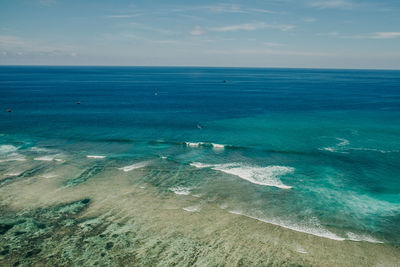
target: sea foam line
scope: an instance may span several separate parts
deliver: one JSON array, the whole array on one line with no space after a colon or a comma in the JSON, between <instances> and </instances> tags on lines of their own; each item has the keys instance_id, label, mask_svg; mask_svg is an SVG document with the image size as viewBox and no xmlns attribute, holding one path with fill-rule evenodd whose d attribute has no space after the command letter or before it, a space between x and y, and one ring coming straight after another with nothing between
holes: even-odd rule
<instances>
[{"instance_id":1,"label":"sea foam line","mask_svg":"<svg viewBox=\"0 0 400 267\"><path fill-rule=\"evenodd\" d=\"M275 219L276 220L270 220L252 216L243 213L239 211L229 211L229 213L243 216L263 222L289 229L295 231L303 233L310 234L316 236L330 239L338 241L342 241L347 240L325 229L323 229L320 225L316 225L315 224L316 228L312 228L298 225Z\"/></svg>"},{"instance_id":2,"label":"sea foam line","mask_svg":"<svg viewBox=\"0 0 400 267\"><path fill-rule=\"evenodd\" d=\"M245 165L240 163L218 164L206 164L198 162L194 162L189 165L199 168L209 168L239 177L252 183L260 185L277 187L283 189L289 189L292 187L282 183L282 182L278 177L286 174L294 172L295 169L291 167L281 166L272 166L262 167Z\"/></svg>"},{"instance_id":3,"label":"sea foam line","mask_svg":"<svg viewBox=\"0 0 400 267\"><path fill-rule=\"evenodd\" d=\"M151 162L148 161L145 161L137 163L134 164L119 168L117 169L124 171L124 172L128 172L133 170L145 167Z\"/></svg>"},{"instance_id":4,"label":"sea foam line","mask_svg":"<svg viewBox=\"0 0 400 267\"><path fill-rule=\"evenodd\" d=\"M360 235L352 233L353 232L348 232L347 234L348 240L359 242L366 241L366 242L375 243L385 243L383 242L378 240L370 236L363 234Z\"/></svg>"},{"instance_id":5,"label":"sea foam line","mask_svg":"<svg viewBox=\"0 0 400 267\"><path fill-rule=\"evenodd\" d=\"M103 159L107 156L97 155L88 155L85 157L89 158L94 159Z\"/></svg>"},{"instance_id":6,"label":"sea foam line","mask_svg":"<svg viewBox=\"0 0 400 267\"><path fill-rule=\"evenodd\" d=\"M183 187L179 186L177 187L169 188L169 190L170 190L176 194L179 195L189 195L192 188L188 187Z\"/></svg>"}]
</instances>

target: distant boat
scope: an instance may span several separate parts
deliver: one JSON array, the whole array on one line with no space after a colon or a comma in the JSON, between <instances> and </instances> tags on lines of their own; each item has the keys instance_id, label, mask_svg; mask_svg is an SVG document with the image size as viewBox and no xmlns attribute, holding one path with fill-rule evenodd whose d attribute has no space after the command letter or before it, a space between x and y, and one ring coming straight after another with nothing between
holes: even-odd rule
<instances>
[{"instance_id":1,"label":"distant boat","mask_svg":"<svg viewBox=\"0 0 400 267\"><path fill-rule=\"evenodd\" d=\"M7 109L7 112L12 112L12 110L11 109Z\"/></svg>"},{"instance_id":2,"label":"distant boat","mask_svg":"<svg viewBox=\"0 0 400 267\"><path fill-rule=\"evenodd\" d=\"M79 101L75 104L81 104L81 102Z\"/></svg>"}]
</instances>

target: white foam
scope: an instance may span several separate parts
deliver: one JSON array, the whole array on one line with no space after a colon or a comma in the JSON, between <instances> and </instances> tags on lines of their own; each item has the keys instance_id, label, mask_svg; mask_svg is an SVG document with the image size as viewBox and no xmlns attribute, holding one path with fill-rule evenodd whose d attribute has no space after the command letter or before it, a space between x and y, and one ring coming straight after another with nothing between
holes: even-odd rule
<instances>
[{"instance_id":1,"label":"white foam","mask_svg":"<svg viewBox=\"0 0 400 267\"><path fill-rule=\"evenodd\" d=\"M194 162L189 165L199 168L205 168L209 167L215 170L219 171L239 177L252 183L260 185L277 187L283 189L288 189L292 188L282 183L278 177L293 172L295 168L283 166L272 166L262 167L245 165L240 163L220 164L211 165L197 162Z\"/></svg>"},{"instance_id":2,"label":"white foam","mask_svg":"<svg viewBox=\"0 0 400 267\"><path fill-rule=\"evenodd\" d=\"M347 154L349 152L340 151L343 149L341 148L350 144L349 140L342 138L337 138L335 139L339 141L339 143L332 147L326 147L318 149L321 150L332 152L341 153L345 153Z\"/></svg>"},{"instance_id":3,"label":"white foam","mask_svg":"<svg viewBox=\"0 0 400 267\"><path fill-rule=\"evenodd\" d=\"M371 151L383 153L385 154L386 153L399 153L400 151L400 150L383 150L371 148L349 148L352 150L367 151Z\"/></svg>"},{"instance_id":4,"label":"white foam","mask_svg":"<svg viewBox=\"0 0 400 267\"><path fill-rule=\"evenodd\" d=\"M315 223L312 227L303 226L292 223L286 222L282 220L276 219L268 219L260 218L244 214L242 212L238 211L229 211L230 213L243 216L250 218L267 223L275 225L295 231L313 235L320 237L326 238L339 241L343 241L347 239L340 237L333 233L325 229L320 225Z\"/></svg>"},{"instance_id":5,"label":"white foam","mask_svg":"<svg viewBox=\"0 0 400 267\"><path fill-rule=\"evenodd\" d=\"M33 147L29 150L36 152L49 152L53 150L45 148L37 147Z\"/></svg>"},{"instance_id":6,"label":"white foam","mask_svg":"<svg viewBox=\"0 0 400 267\"><path fill-rule=\"evenodd\" d=\"M142 162L136 163L134 164L119 168L117 169L124 171L124 172L128 172L133 170L145 167L150 163L148 161L144 161Z\"/></svg>"},{"instance_id":7,"label":"white foam","mask_svg":"<svg viewBox=\"0 0 400 267\"><path fill-rule=\"evenodd\" d=\"M190 206L182 209L189 212L195 212L200 210L200 206L198 205L194 205L196 206Z\"/></svg>"},{"instance_id":8,"label":"white foam","mask_svg":"<svg viewBox=\"0 0 400 267\"><path fill-rule=\"evenodd\" d=\"M18 148L12 145L1 145L0 148L0 154L5 154L16 151Z\"/></svg>"},{"instance_id":9,"label":"white foam","mask_svg":"<svg viewBox=\"0 0 400 267\"><path fill-rule=\"evenodd\" d=\"M167 158L168 157L164 156L159 157L164 160L167 159Z\"/></svg>"},{"instance_id":10,"label":"white foam","mask_svg":"<svg viewBox=\"0 0 400 267\"><path fill-rule=\"evenodd\" d=\"M20 172L17 172L13 173L6 173L5 176L17 176L21 174Z\"/></svg>"},{"instance_id":11,"label":"white foam","mask_svg":"<svg viewBox=\"0 0 400 267\"><path fill-rule=\"evenodd\" d=\"M354 241L360 242L363 241L373 243L385 243L383 242L378 240L370 236L363 234L359 235L351 232L348 232L347 235L349 240Z\"/></svg>"},{"instance_id":12,"label":"white foam","mask_svg":"<svg viewBox=\"0 0 400 267\"><path fill-rule=\"evenodd\" d=\"M49 179L54 178L59 176L57 174L49 173L47 174L42 175L43 178Z\"/></svg>"},{"instance_id":13,"label":"white foam","mask_svg":"<svg viewBox=\"0 0 400 267\"><path fill-rule=\"evenodd\" d=\"M308 252L303 249L302 247L298 246L296 249L296 251L303 254L307 254Z\"/></svg>"},{"instance_id":14,"label":"white foam","mask_svg":"<svg viewBox=\"0 0 400 267\"><path fill-rule=\"evenodd\" d=\"M337 152L337 150L335 148L331 147L324 147L326 148L322 148L318 150L323 150L331 152Z\"/></svg>"},{"instance_id":15,"label":"white foam","mask_svg":"<svg viewBox=\"0 0 400 267\"><path fill-rule=\"evenodd\" d=\"M206 164L197 162L193 162L189 164L192 166L198 168L206 168L211 167L214 165Z\"/></svg>"},{"instance_id":16,"label":"white foam","mask_svg":"<svg viewBox=\"0 0 400 267\"><path fill-rule=\"evenodd\" d=\"M6 156L8 157L5 159L0 160L0 162L17 161L24 161L26 160L25 156L18 153L12 153Z\"/></svg>"},{"instance_id":17,"label":"white foam","mask_svg":"<svg viewBox=\"0 0 400 267\"><path fill-rule=\"evenodd\" d=\"M107 156L97 155L88 155L85 157L89 158L94 159L103 159Z\"/></svg>"},{"instance_id":18,"label":"white foam","mask_svg":"<svg viewBox=\"0 0 400 267\"><path fill-rule=\"evenodd\" d=\"M193 148L198 147L204 143L201 142L185 142L188 147L192 147Z\"/></svg>"},{"instance_id":19,"label":"white foam","mask_svg":"<svg viewBox=\"0 0 400 267\"><path fill-rule=\"evenodd\" d=\"M34 160L39 161L53 161L55 157L55 155L49 155L45 156L39 157L34 158Z\"/></svg>"},{"instance_id":20,"label":"white foam","mask_svg":"<svg viewBox=\"0 0 400 267\"><path fill-rule=\"evenodd\" d=\"M183 187L177 186L179 187L170 188L168 189L174 192L175 194L180 195L189 195L190 193L191 188L187 187Z\"/></svg>"},{"instance_id":21,"label":"white foam","mask_svg":"<svg viewBox=\"0 0 400 267\"><path fill-rule=\"evenodd\" d=\"M338 146L345 146L349 144L350 143L347 139L341 138L335 138L339 141L341 142L336 145Z\"/></svg>"},{"instance_id":22,"label":"white foam","mask_svg":"<svg viewBox=\"0 0 400 267\"><path fill-rule=\"evenodd\" d=\"M212 143L213 149L216 150L224 150L225 149L225 145Z\"/></svg>"}]
</instances>

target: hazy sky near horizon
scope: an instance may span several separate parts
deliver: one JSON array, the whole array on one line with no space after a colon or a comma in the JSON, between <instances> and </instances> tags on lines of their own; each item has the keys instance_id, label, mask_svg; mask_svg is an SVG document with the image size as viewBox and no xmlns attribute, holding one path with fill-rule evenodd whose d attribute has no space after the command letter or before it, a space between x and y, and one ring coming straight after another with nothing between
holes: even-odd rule
<instances>
[{"instance_id":1,"label":"hazy sky near horizon","mask_svg":"<svg viewBox=\"0 0 400 267\"><path fill-rule=\"evenodd\" d=\"M18 64L41 65L116 65L199 66L292 67L357 68L371 68L400 69L400 0L294 0L198 1L188 0L152 1L118 0L114 1L96 0L0 0L0 65Z\"/></svg>"}]
</instances>

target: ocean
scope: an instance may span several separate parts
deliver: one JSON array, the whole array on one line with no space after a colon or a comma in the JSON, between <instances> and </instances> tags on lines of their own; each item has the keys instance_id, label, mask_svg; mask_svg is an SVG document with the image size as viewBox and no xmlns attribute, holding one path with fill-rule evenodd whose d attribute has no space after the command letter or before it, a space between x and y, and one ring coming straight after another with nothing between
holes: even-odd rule
<instances>
[{"instance_id":1,"label":"ocean","mask_svg":"<svg viewBox=\"0 0 400 267\"><path fill-rule=\"evenodd\" d=\"M334 244L363 244L396 249L400 244L400 71L380 70L357 70L181 67L91 67L1 66L0 72L0 205L3 211L0 222L24 216L46 223L43 210L83 199L90 199L89 213L105 219L124 200L130 199L152 210L148 220L157 213L172 210L179 216L197 216L203 220L211 213L244 220L243 227L250 224L267 225L302 235L302 240L313 238ZM174 203L164 207L150 204L152 197L163 199L160 203ZM13 249L2 258L11 261L19 257ZM129 187L147 193L128 193ZM306 255L305 242L297 252ZM58 229L54 223L59 219L50 219L53 229ZM105 202L113 209L101 210ZM14 246L24 243L18 239ZM3 237L4 242L11 240Z\"/></svg>"}]
</instances>

